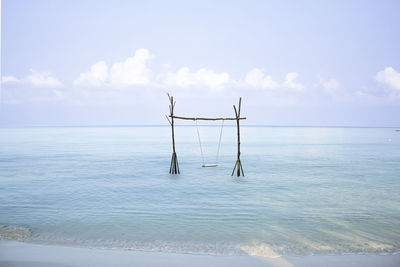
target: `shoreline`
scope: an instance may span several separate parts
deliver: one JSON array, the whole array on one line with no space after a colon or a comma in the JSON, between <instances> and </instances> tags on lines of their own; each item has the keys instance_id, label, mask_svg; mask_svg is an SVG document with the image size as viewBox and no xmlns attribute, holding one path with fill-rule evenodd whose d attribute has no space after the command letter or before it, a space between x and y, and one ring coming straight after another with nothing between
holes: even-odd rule
<instances>
[{"instance_id":1,"label":"shoreline","mask_svg":"<svg viewBox=\"0 0 400 267\"><path fill-rule=\"evenodd\" d=\"M293 248L280 246L276 247L262 243L256 244L212 243L171 242L155 241L157 242L118 242L118 241L101 243L85 242L82 240L61 240L41 239L34 235L29 228L21 226L12 226L0 225L0 242L22 242L26 244L50 246L94 249L105 250L135 251L144 252L155 252L171 254L185 254L198 255L221 256L246 256L271 258L284 257L323 256L363 255L381 256L400 255L400 249L383 244L379 246L375 245L374 250L362 249L354 250L326 245L319 245L311 242L308 248L304 250Z\"/></svg>"},{"instance_id":2,"label":"shoreline","mask_svg":"<svg viewBox=\"0 0 400 267\"><path fill-rule=\"evenodd\" d=\"M27 266L40 267L53 267L116 266L147 266L151 267L160 266L231 266L235 267L244 266L280 266L278 267L307 266L313 267L322 266L326 267L333 266L352 266L356 267L367 266L400 266L400 254L392 255L324 255L302 256L258 257L247 255L241 255L223 256L187 254L125 250L93 248L75 247L71 247L59 245L48 245L28 243L13 241L0 240L0 266L7 267L23 267Z\"/></svg>"}]
</instances>

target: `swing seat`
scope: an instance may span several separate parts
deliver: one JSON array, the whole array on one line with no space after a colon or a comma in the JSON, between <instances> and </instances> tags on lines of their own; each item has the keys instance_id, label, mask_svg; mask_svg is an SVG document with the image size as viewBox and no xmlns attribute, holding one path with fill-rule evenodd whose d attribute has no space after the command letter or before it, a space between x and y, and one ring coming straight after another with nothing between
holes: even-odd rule
<instances>
[{"instance_id":1,"label":"swing seat","mask_svg":"<svg viewBox=\"0 0 400 267\"><path fill-rule=\"evenodd\" d=\"M219 165L217 164L203 164L202 167L216 167Z\"/></svg>"}]
</instances>

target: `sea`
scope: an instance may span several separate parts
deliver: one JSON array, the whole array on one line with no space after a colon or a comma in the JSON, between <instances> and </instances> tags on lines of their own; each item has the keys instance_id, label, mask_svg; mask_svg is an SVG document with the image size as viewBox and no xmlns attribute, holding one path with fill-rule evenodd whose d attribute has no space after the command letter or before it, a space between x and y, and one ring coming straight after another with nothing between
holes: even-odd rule
<instances>
[{"instance_id":1,"label":"sea","mask_svg":"<svg viewBox=\"0 0 400 267\"><path fill-rule=\"evenodd\" d=\"M192 125L175 126L176 146L180 175L169 174L172 151L171 126L26 127L0 128L0 239L45 244L112 249L219 255L252 255L275 257L282 255L361 254L393 255L400 253L400 132L395 128L241 126L241 159L245 176L231 176L237 157L237 134L235 125L226 124L223 128L218 123L199 125L197 129ZM216 167L202 167L202 163L219 165ZM218 154L219 137L222 129L222 137Z\"/></svg>"}]
</instances>

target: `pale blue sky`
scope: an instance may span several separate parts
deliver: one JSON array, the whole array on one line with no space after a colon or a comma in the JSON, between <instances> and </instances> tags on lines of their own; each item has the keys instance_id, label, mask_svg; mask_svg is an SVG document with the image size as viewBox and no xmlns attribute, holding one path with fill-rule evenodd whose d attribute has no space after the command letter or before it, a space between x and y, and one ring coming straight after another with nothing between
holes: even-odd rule
<instances>
[{"instance_id":1,"label":"pale blue sky","mask_svg":"<svg viewBox=\"0 0 400 267\"><path fill-rule=\"evenodd\" d=\"M40 125L165 124L164 114L168 112L168 100L165 93L170 91L177 99L176 112L183 115L230 116L239 96L243 97L243 114L249 118L246 124L287 125L400 126L400 1L117 1L43 1L2 0L2 88L0 112L0 125Z\"/></svg>"}]
</instances>

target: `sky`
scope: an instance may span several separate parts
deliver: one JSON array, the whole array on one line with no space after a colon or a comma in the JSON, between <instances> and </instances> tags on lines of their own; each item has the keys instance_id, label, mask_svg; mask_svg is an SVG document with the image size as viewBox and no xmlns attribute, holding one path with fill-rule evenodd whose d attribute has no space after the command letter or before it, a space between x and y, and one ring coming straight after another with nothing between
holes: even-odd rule
<instances>
[{"instance_id":1,"label":"sky","mask_svg":"<svg viewBox=\"0 0 400 267\"><path fill-rule=\"evenodd\" d=\"M176 99L175 115L198 117L234 117L233 105L242 97L242 115L248 118L243 124L255 125L338 126L371 126L400 127L400 1L173 1L11 0L1 0L1 71L0 126L69 126L92 125L141 125L168 124L164 114L169 113L167 91Z\"/></svg>"}]
</instances>

